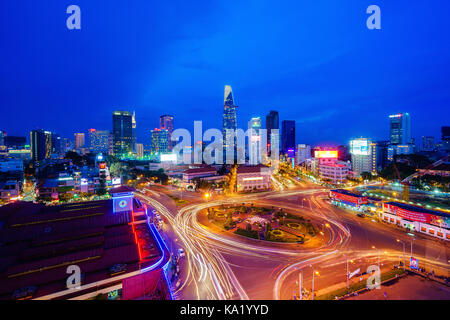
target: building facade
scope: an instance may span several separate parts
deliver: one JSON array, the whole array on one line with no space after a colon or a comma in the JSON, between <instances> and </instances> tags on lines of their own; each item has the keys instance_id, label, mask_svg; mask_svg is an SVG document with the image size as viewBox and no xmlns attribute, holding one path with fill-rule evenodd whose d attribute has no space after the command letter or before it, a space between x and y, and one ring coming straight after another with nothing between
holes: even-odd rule
<instances>
[{"instance_id":1,"label":"building facade","mask_svg":"<svg viewBox=\"0 0 450 320\"><path fill-rule=\"evenodd\" d=\"M283 154L288 154L290 150L294 150L295 153L295 121L293 120L283 120L282 123L282 147L281 149Z\"/></svg>"},{"instance_id":2,"label":"building facade","mask_svg":"<svg viewBox=\"0 0 450 320\"><path fill-rule=\"evenodd\" d=\"M127 111L113 111L113 151L116 156L126 155L130 154L133 150L133 134L132 113Z\"/></svg>"}]
</instances>

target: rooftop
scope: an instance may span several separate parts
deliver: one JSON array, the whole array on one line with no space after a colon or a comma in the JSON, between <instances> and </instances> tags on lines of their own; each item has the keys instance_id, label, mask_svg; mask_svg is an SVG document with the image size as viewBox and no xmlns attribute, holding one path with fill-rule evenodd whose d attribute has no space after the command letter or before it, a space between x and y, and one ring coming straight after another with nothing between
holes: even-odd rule
<instances>
[{"instance_id":1,"label":"rooftop","mask_svg":"<svg viewBox=\"0 0 450 320\"><path fill-rule=\"evenodd\" d=\"M117 264L125 265L126 273L138 270L152 264L162 256L146 223L136 224L135 221L145 219L145 208L138 200L133 199L133 211L118 212L113 213L111 200L96 201L55 206L48 206L26 202L16 202L0 208L0 284L0 299L14 299L14 291L29 287L35 287L34 298L61 291L66 289L67 267L74 264L80 267L82 275L82 285L111 278L115 273L110 269Z\"/></svg>"},{"instance_id":2,"label":"rooftop","mask_svg":"<svg viewBox=\"0 0 450 320\"><path fill-rule=\"evenodd\" d=\"M399 202L388 202L384 203L387 204L398 207L402 209L411 211L435 215L443 217L450 218L450 215L444 212L440 211L427 209L425 208L412 205L406 204Z\"/></svg>"}]
</instances>

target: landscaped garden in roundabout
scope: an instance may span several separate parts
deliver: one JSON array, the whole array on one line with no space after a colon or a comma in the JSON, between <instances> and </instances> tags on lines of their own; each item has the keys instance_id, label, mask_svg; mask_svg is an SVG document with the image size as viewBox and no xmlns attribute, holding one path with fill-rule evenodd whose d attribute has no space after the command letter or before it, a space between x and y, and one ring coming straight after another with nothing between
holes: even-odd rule
<instances>
[{"instance_id":1,"label":"landscaped garden in roundabout","mask_svg":"<svg viewBox=\"0 0 450 320\"><path fill-rule=\"evenodd\" d=\"M304 243L317 236L319 232L318 228L308 219L300 215L290 213L281 208L271 207L257 207L252 204L243 204L238 206L226 205L205 209L209 222L222 229L232 233L250 238L274 242L295 243Z\"/></svg>"}]
</instances>

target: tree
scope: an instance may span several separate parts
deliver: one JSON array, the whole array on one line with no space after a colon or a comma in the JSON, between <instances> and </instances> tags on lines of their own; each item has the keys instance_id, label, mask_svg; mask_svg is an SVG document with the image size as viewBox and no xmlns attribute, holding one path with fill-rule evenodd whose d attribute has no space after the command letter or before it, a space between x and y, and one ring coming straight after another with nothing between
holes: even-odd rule
<instances>
[{"instance_id":1,"label":"tree","mask_svg":"<svg viewBox=\"0 0 450 320\"><path fill-rule=\"evenodd\" d=\"M373 178L372 174L369 172L363 172L361 173L361 177L363 180L367 180L371 181Z\"/></svg>"},{"instance_id":2,"label":"tree","mask_svg":"<svg viewBox=\"0 0 450 320\"><path fill-rule=\"evenodd\" d=\"M82 156L80 156L77 152L71 151L70 151L66 153L64 159L71 159L74 165L81 166L85 165L84 164L84 161Z\"/></svg>"}]
</instances>

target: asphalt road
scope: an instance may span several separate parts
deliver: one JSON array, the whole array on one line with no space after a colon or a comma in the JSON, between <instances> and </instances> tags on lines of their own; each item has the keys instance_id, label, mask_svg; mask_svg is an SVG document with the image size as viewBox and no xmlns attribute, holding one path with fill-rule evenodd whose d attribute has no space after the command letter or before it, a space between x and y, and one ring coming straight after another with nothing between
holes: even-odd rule
<instances>
[{"instance_id":1,"label":"asphalt road","mask_svg":"<svg viewBox=\"0 0 450 320\"><path fill-rule=\"evenodd\" d=\"M368 218L360 218L353 213L336 208L328 203L326 190L307 183L303 183L295 189L242 195L229 198L215 196L206 203L201 194L185 191L181 193L178 189L166 190L154 187L140 195L145 202L156 208L164 218L163 233L169 247L175 255L179 248L183 248L187 256L181 259L181 278L173 284L176 299L292 299L295 291L298 297L298 279L300 271L303 276L303 287L311 293L313 268L317 273L314 278L315 293L346 281L347 263L348 256L350 273L358 269L365 271L369 265L380 265L381 269L387 270L403 259L403 245L397 239L405 243L405 259L409 260L411 241L413 245L413 255L419 259L422 266L448 276L448 245L422 235L410 236L405 231ZM244 202L278 207L309 218L324 231L324 243L316 248L294 244L276 244L245 238L221 231L202 222L201 211L205 208L222 204L240 204ZM168 192L191 203L182 207L175 206L174 201L161 191ZM358 281L359 274L351 281Z\"/></svg>"}]
</instances>

